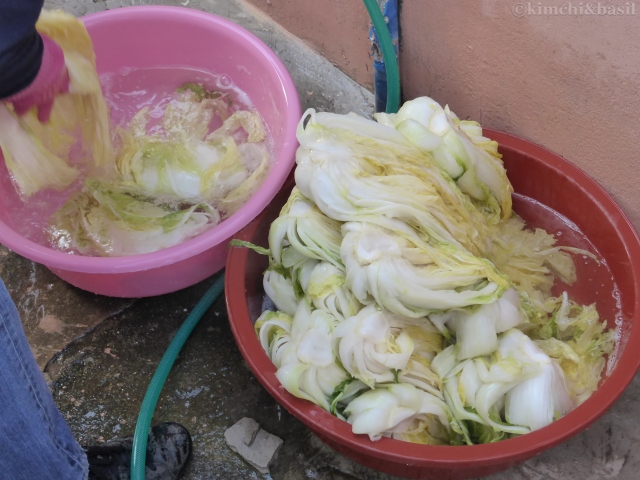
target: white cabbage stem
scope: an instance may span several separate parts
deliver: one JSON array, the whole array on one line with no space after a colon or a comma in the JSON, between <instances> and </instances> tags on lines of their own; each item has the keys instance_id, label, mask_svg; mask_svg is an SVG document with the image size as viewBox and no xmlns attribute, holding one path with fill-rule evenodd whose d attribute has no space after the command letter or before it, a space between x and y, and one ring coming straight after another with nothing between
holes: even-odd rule
<instances>
[{"instance_id":1,"label":"white cabbage stem","mask_svg":"<svg viewBox=\"0 0 640 480\"><path fill-rule=\"evenodd\" d=\"M297 397L309 400L320 406L326 410L330 410L330 398L337 387L350 377L347 373L336 361L332 343L332 335L338 321L328 313L321 310L312 311L309 302L305 299L300 302L293 318L288 341L282 347L282 352L278 352L279 365L276 376L286 390Z\"/></svg>"},{"instance_id":2,"label":"white cabbage stem","mask_svg":"<svg viewBox=\"0 0 640 480\"><path fill-rule=\"evenodd\" d=\"M342 229L344 236L340 252L345 266L347 284L358 300L365 305L374 301L386 309L399 314L412 317L421 317L436 310L458 308L480 303L490 302L497 296L500 289L496 283L491 282L475 291L473 288L456 290L460 287L470 287L481 281L483 272L472 265L456 269L452 268L443 268L438 265L440 258L419 247L419 241L413 242L398 233L370 223L360 222L344 223Z\"/></svg>"},{"instance_id":3,"label":"white cabbage stem","mask_svg":"<svg viewBox=\"0 0 640 480\"><path fill-rule=\"evenodd\" d=\"M520 300L518 294L513 288L503 294L501 298L492 303L480 306L477 310L470 314L462 311L455 311L450 313L446 320L446 326L455 333L458 359L462 360L491 354L498 348L498 334L515 327L524 321L524 317L520 311Z\"/></svg>"},{"instance_id":4,"label":"white cabbage stem","mask_svg":"<svg viewBox=\"0 0 640 480\"><path fill-rule=\"evenodd\" d=\"M298 303L291 279L285 277L276 271L268 270L263 277L263 287L266 293L273 302L279 311L285 312L290 315L294 315L298 307Z\"/></svg>"},{"instance_id":5,"label":"white cabbage stem","mask_svg":"<svg viewBox=\"0 0 640 480\"><path fill-rule=\"evenodd\" d=\"M313 270L309 274L307 285L303 287L316 308L325 310L329 312L338 319L342 320L355 315L363 307L354 295L345 284L346 280L344 271L327 262L320 262L314 266Z\"/></svg>"},{"instance_id":6,"label":"white cabbage stem","mask_svg":"<svg viewBox=\"0 0 640 480\"><path fill-rule=\"evenodd\" d=\"M399 434L411 429L413 422L421 418L434 417L447 429L449 428L449 421L451 414L448 407L441 399L407 384L399 383L379 387L364 393L349 403L345 410L346 415L354 433L359 434L368 434L371 440L377 440L384 436Z\"/></svg>"},{"instance_id":7,"label":"white cabbage stem","mask_svg":"<svg viewBox=\"0 0 640 480\"><path fill-rule=\"evenodd\" d=\"M304 256L308 258L326 261L341 268L342 264L339 251L342 238L340 231L340 223L330 219L324 215L295 188L294 188L287 203L283 208L280 216L271 225L269 235L269 247L275 262L279 264L282 260L283 248L290 246Z\"/></svg>"},{"instance_id":8,"label":"white cabbage stem","mask_svg":"<svg viewBox=\"0 0 640 480\"><path fill-rule=\"evenodd\" d=\"M364 308L355 316L345 320L337 326L334 332L334 339L340 360L345 369L353 376L371 387L376 383L394 381L394 372L405 369L413 351L414 347L411 337L401 330L396 328L392 329L384 312L371 305Z\"/></svg>"}]
</instances>

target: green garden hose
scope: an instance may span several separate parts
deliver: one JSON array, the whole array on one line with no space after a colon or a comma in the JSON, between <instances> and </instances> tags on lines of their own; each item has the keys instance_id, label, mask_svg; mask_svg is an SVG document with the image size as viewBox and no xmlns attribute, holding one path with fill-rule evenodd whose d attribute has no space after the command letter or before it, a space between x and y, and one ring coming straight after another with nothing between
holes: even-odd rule
<instances>
[{"instance_id":1,"label":"green garden hose","mask_svg":"<svg viewBox=\"0 0 640 480\"><path fill-rule=\"evenodd\" d=\"M224 274L221 274L207 291L187 317L170 344L159 364L150 383L142 403L134 434L131 465L131 480L145 480L145 465L148 436L154 411L163 386L176 359L187 339L204 314L221 294L224 288Z\"/></svg>"},{"instance_id":2,"label":"green garden hose","mask_svg":"<svg viewBox=\"0 0 640 480\"><path fill-rule=\"evenodd\" d=\"M386 67L387 85L387 94L386 113L397 113L400 103L400 84L399 71L395 51L387 25L376 0L363 0L366 8L369 14L379 40L380 47Z\"/></svg>"}]
</instances>

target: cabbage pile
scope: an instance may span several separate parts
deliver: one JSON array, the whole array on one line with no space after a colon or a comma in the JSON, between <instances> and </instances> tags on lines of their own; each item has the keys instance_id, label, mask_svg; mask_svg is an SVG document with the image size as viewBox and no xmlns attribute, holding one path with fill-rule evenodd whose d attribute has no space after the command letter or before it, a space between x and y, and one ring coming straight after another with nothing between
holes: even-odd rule
<instances>
[{"instance_id":1,"label":"cabbage pile","mask_svg":"<svg viewBox=\"0 0 640 480\"><path fill-rule=\"evenodd\" d=\"M169 101L159 122L153 118L149 107L142 108L131 120L126 128L118 127L112 133L108 110L101 89L91 40L83 24L71 15L61 12L43 11L35 27L56 41L62 48L70 78L69 93L56 97L49 124L43 125L38 121L35 110L19 118L8 105L0 104L0 147L17 190L24 200L45 189L76 191L52 217L47 232L51 244L59 250L93 256L118 256L148 253L176 245L205 231L237 211L259 187L267 175L271 164L265 128L257 112L237 110L228 95L191 83L184 84ZM221 127L209 134L209 126L215 120L221 121Z\"/></svg>"},{"instance_id":2,"label":"cabbage pile","mask_svg":"<svg viewBox=\"0 0 640 480\"><path fill-rule=\"evenodd\" d=\"M427 96L405 103L397 114L376 114L376 122L357 116L307 111L298 126L296 185L277 219L271 224L267 249L236 241L269 256L270 263L262 282L273 307L265 310L254 325L262 346L277 369L277 378L288 392L316 404L352 425L353 432L375 440L384 436L418 443L455 445L489 443L542 428L572 410L595 391L615 336L599 318L594 305L582 306L570 301L566 293L554 298L550 293L555 277L569 284L577 279L570 252L591 253L555 245L555 239L542 229L529 230L511 208L511 188L496 143L483 136L479 123L462 120Z\"/></svg>"}]
</instances>

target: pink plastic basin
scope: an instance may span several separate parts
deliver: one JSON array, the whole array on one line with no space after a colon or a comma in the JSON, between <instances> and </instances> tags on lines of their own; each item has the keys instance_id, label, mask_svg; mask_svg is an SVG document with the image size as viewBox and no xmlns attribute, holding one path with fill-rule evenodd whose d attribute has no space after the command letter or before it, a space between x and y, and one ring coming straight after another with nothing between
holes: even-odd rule
<instances>
[{"instance_id":1,"label":"pink plastic basin","mask_svg":"<svg viewBox=\"0 0 640 480\"><path fill-rule=\"evenodd\" d=\"M322 440L343 455L372 468L405 478L439 480L459 480L479 477L504 470L562 442L587 428L609 408L632 380L640 364L640 241L630 221L607 193L593 180L566 160L541 147L510 135L485 129L483 133L499 143L509 177L515 189L514 208L532 227L542 227L551 232L562 232L560 243L585 248L585 243L605 261L599 264L575 256L578 281L568 289L570 297L583 304L596 302L599 313L614 328L616 316L620 322L620 342L615 366L594 394L575 410L547 427L519 437L491 444L468 446L439 446L419 445L386 438L371 443L367 435L353 435L350 426L312 403L295 397L285 390L276 377L276 369L262 348L252 325L260 314L264 295L262 276L268 265L267 257L245 248L231 248L227 264L225 287L230 324L242 355L262 385L285 408L304 423ZM292 176L268 209L238 234L238 238L266 247L270 224L278 215L294 184ZM613 286L618 286L615 299ZM583 233L578 235L575 226Z\"/></svg>"},{"instance_id":2,"label":"pink plastic basin","mask_svg":"<svg viewBox=\"0 0 640 480\"><path fill-rule=\"evenodd\" d=\"M176 246L153 253L124 257L100 258L65 254L43 246L26 239L14 230L4 202L0 201L0 242L14 252L46 266L61 278L78 287L99 294L121 297L138 297L164 294L195 284L223 268L225 263L228 240L258 215L271 201L283 184L293 165L297 143L294 132L301 115L299 97L289 73L273 51L254 35L228 20L209 14L184 8L144 6L107 11L87 16L83 20L94 43L99 73L115 72L127 67L142 68L169 66L189 67L226 75L248 95L268 126L273 136L275 161L269 176L253 197L235 214L217 226L197 237Z\"/></svg>"}]
</instances>

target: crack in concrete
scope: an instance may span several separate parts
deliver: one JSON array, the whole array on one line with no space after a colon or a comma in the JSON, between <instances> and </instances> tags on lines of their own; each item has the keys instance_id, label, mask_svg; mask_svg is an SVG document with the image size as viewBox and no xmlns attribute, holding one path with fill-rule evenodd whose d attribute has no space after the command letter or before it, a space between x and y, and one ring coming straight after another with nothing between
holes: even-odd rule
<instances>
[{"instance_id":1,"label":"crack in concrete","mask_svg":"<svg viewBox=\"0 0 640 480\"><path fill-rule=\"evenodd\" d=\"M57 361L61 359L65 352L69 351L77 344L81 342L89 336L108 328L113 328L119 321L118 317L132 308L136 304L138 299L133 299L133 300L116 311L108 314L95 325L81 334L75 337L62 348L55 352L51 358L46 363L43 369L43 372L48 374L52 381L56 381L59 370L53 366ZM106 324L111 320L115 320L114 325L106 326Z\"/></svg>"}]
</instances>

